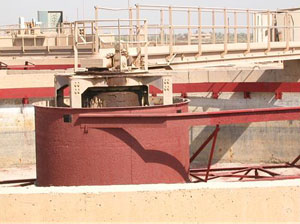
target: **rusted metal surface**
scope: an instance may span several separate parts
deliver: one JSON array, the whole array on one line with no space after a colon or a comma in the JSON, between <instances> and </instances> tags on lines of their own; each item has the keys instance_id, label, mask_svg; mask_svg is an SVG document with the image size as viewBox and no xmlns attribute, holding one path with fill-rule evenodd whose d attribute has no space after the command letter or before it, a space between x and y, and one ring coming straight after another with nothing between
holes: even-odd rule
<instances>
[{"instance_id":1,"label":"rusted metal surface","mask_svg":"<svg viewBox=\"0 0 300 224\"><path fill-rule=\"evenodd\" d=\"M169 113L187 112L188 108L187 102L167 106L118 108L86 109L50 108L36 107L36 144L37 166L37 186L101 185L128 184L165 183L180 183L189 181L188 175L189 165L189 148L188 127L182 126L167 128L158 128L153 127L142 130L136 127L104 128L99 128L91 129L77 126L79 121L79 114L90 113L112 113L132 114L137 113L149 114L158 113L162 114ZM98 123L98 118L93 118L88 122L92 124ZM143 123L144 128L148 125Z\"/></svg>"}]
</instances>

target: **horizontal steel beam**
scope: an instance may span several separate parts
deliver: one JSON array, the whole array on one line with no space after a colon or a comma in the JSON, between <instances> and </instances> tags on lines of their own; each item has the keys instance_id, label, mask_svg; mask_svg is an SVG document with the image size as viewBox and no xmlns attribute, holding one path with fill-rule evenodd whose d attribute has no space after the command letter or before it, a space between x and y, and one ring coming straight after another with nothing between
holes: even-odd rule
<instances>
[{"instance_id":1,"label":"horizontal steel beam","mask_svg":"<svg viewBox=\"0 0 300 224\"><path fill-rule=\"evenodd\" d=\"M300 82L243 82L216 82L212 83L177 83L173 84L173 93L181 93L202 92L218 92L216 93L223 92L300 92ZM150 86L150 92L155 94L159 94L163 92L153 86Z\"/></svg>"},{"instance_id":2,"label":"horizontal steel beam","mask_svg":"<svg viewBox=\"0 0 300 224\"><path fill-rule=\"evenodd\" d=\"M74 68L74 64L62 64L44 65L36 65L32 64L28 65L6 65L0 64L0 70L64 70L72 68Z\"/></svg>"},{"instance_id":3,"label":"horizontal steel beam","mask_svg":"<svg viewBox=\"0 0 300 224\"><path fill-rule=\"evenodd\" d=\"M226 92L244 92L248 93L255 92L271 92L278 93L291 92L300 92L300 82L251 82L246 83L236 82L217 82L215 83L177 83L173 84L173 93L180 93L184 95L188 93L207 92L215 93ZM0 99L6 99L29 98L40 98L44 97L51 98L55 96L55 89L52 87L43 87L41 88L20 88L4 89L0 89ZM151 85L150 86L149 92L154 95L157 94L162 94L162 90L161 90ZM69 96L68 91L66 91L66 96Z\"/></svg>"},{"instance_id":4,"label":"horizontal steel beam","mask_svg":"<svg viewBox=\"0 0 300 224\"><path fill-rule=\"evenodd\" d=\"M0 99L13 99L32 98L51 98L55 96L55 88L51 87L44 87L42 88L25 88L5 89L0 89Z\"/></svg>"},{"instance_id":5,"label":"horizontal steel beam","mask_svg":"<svg viewBox=\"0 0 300 224\"><path fill-rule=\"evenodd\" d=\"M223 125L245 123L275 121L294 120L300 120L300 107L288 107L286 108L275 108L253 109L235 110L212 112L189 113L163 114L156 113L142 114L110 114L92 113L80 114L76 123L76 125L87 128L112 128L133 127L150 128L161 126L179 126L186 127L202 125Z\"/></svg>"}]
</instances>

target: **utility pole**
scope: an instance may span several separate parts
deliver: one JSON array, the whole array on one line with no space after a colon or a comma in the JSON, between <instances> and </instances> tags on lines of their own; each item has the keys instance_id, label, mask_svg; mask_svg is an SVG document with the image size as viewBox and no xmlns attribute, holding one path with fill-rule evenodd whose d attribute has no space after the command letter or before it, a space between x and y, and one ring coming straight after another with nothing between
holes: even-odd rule
<instances>
[{"instance_id":1,"label":"utility pole","mask_svg":"<svg viewBox=\"0 0 300 224\"><path fill-rule=\"evenodd\" d=\"M128 0L128 10L130 7L130 0Z\"/></svg>"}]
</instances>

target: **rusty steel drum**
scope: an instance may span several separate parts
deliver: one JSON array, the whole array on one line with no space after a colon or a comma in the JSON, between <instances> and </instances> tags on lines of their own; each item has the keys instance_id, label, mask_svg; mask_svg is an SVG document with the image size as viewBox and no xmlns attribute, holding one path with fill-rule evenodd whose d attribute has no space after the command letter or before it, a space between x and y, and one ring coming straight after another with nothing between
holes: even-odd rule
<instances>
[{"instance_id":1,"label":"rusty steel drum","mask_svg":"<svg viewBox=\"0 0 300 224\"><path fill-rule=\"evenodd\" d=\"M96 117L88 119L89 127L95 128L87 128L80 122L80 115L84 114L113 113L121 114L136 113L183 113L188 111L188 101L183 101L172 105L142 107L82 109L45 107L35 106L36 144L37 180L37 186L67 186L100 185L141 184L166 183L183 183L189 181L189 146L188 127L181 126L169 128L169 127L157 127L145 122L145 128L141 127L122 127L122 123L117 127L96 128L99 121Z\"/></svg>"}]
</instances>

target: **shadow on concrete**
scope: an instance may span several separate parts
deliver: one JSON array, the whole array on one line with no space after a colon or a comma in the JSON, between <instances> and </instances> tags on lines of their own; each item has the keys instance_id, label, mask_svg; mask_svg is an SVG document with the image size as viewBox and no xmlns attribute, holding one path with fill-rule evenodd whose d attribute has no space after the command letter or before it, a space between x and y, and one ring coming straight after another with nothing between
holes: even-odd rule
<instances>
[{"instance_id":1,"label":"shadow on concrete","mask_svg":"<svg viewBox=\"0 0 300 224\"><path fill-rule=\"evenodd\" d=\"M244 93L237 92L227 99L213 99L208 95L202 98L196 97L189 97L191 100L190 106L197 108L195 109L203 108L204 112L212 108L223 111L225 110L257 108L264 108L279 107L276 104L275 93L253 93L253 99L244 99ZM249 127L251 124L242 124L234 125L230 125L222 126L218 135L217 143L214 156L213 163L214 164L222 160L226 153L226 157L225 162L246 162L244 161L239 161L235 156L235 151L240 149L233 149L233 145L237 142ZM256 82L297 82L300 78L300 73L296 74L296 73L286 75L285 70L266 70ZM214 126L204 126L200 132L195 138L195 127L190 129L190 154L192 155L214 130ZM203 167L207 166L207 163L211 146L211 142L199 155L190 167ZM251 145L246 144L242 146L247 148L242 152L246 153L249 158L251 158ZM243 82L247 82L247 80L251 75L253 71L252 69L243 81ZM243 137L242 139L250 142L251 141L256 140ZM233 83L237 78L241 72L240 71L232 81ZM254 156L252 160L256 160ZM297 106L296 104L291 106ZM274 147L271 144L270 147Z\"/></svg>"}]
</instances>

